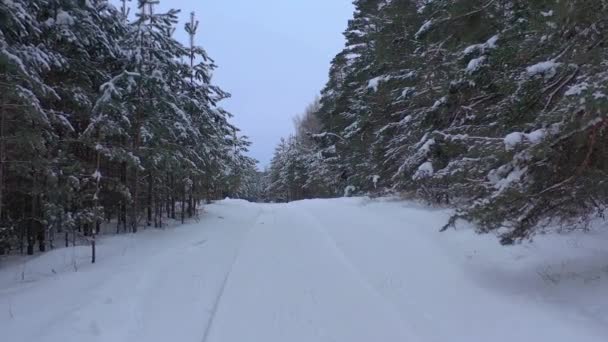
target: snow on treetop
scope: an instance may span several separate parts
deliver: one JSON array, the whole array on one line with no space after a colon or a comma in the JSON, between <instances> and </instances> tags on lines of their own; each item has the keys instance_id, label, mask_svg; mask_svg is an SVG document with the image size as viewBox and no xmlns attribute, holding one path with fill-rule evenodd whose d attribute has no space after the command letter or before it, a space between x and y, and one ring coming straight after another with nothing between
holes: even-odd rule
<instances>
[{"instance_id":1,"label":"snow on treetop","mask_svg":"<svg viewBox=\"0 0 608 342\"><path fill-rule=\"evenodd\" d=\"M582 82L582 83L571 86L565 93L566 94L563 95L568 96L580 95L583 91L588 89L589 85L587 82Z\"/></svg>"},{"instance_id":2,"label":"snow on treetop","mask_svg":"<svg viewBox=\"0 0 608 342\"><path fill-rule=\"evenodd\" d=\"M443 105L447 103L448 100L446 96L445 96L443 97L442 97L436 101L435 102L431 108L431 110L435 110Z\"/></svg>"},{"instance_id":3,"label":"snow on treetop","mask_svg":"<svg viewBox=\"0 0 608 342\"><path fill-rule=\"evenodd\" d=\"M428 5L434 1L435 0L417 0L417 13L421 14L422 13L423 13L427 6Z\"/></svg>"},{"instance_id":4,"label":"snow on treetop","mask_svg":"<svg viewBox=\"0 0 608 342\"><path fill-rule=\"evenodd\" d=\"M59 10L56 17L56 24L70 26L74 24L75 22L74 18L69 14L63 10Z\"/></svg>"},{"instance_id":5,"label":"snow on treetop","mask_svg":"<svg viewBox=\"0 0 608 342\"><path fill-rule=\"evenodd\" d=\"M466 55L470 54L474 52L479 51L483 54L484 53L488 50L494 49L497 47L497 43L499 39L499 35L494 35L484 43L482 44L475 44L467 47L463 52Z\"/></svg>"},{"instance_id":6,"label":"snow on treetop","mask_svg":"<svg viewBox=\"0 0 608 342\"><path fill-rule=\"evenodd\" d=\"M466 73L468 74L472 74L479 70L483 65L485 62L487 58L486 56L481 56L481 57L473 59L469 62L466 69Z\"/></svg>"},{"instance_id":7,"label":"snow on treetop","mask_svg":"<svg viewBox=\"0 0 608 342\"><path fill-rule=\"evenodd\" d=\"M381 1L378 5L378 10L382 10L385 7L391 4L392 2L392 0L383 0L385 1Z\"/></svg>"},{"instance_id":8,"label":"snow on treetop","mask_svg":"<svg viewBox=\"0 0 608 342\"><path fill-rule=\"evenodd\" d=\"M424 34L431 28L433 24L433 20L431 19L429 20L427 20L419 29L415 34L415 39L418 39Z\"/></svg>"},{"instance_id":9,"label":"snow on treetop","mask_svg":"<svg viewBox=\"0 0 608 342\"><path fill-rule=\"evenodd\" d=\"M422 141L425 141L420 143L417 145L421 147L418 148L418 152L423 154L426 155L430 153L431 149L435 144L436 143L435 139L430 139L426 140L426 136L425 136Z\"/></svg>"},{"instance_id":10,"label":"snow on treetop","mask_svg":"<svg viewBox=\"0 0 608 342\"><path fill-rule=\"evenodd\" d=\"M540 62L534 65L527 67L526 71L529 76L543 75L547 78L552 78L557 73L556 69L562 64L550 59L549 61Z\"/></svg>"},{"instance_id":11,"label":"snow on treetop","mask_svg":"<svg viewBox=\"0 0 608 342\"><path fill-rule=\"evenodd\" d=\"M486 48L488 48L492 49L497 47L497 42L499 38L499 35L493 35L485 44Z\"/></svg>"},{"instance_id":12,"label":"snow on treetop","mask_svg":"<svg viewBox=\"0 0 608 342\"><path fill-rule=\"evenodd\" d=\"M606 98L608 97L607 95L599 91L595 92L593 94L594 99L598 100L596 99Z\"/></svg>"},{"instance_id":13,"label":"snow on treetop","mask_svg":"<svg viewBox=\"0 0 608 342\"><path fill-rule=\"evenodd\" d=\"M361 58L361 54L355 53L349 53L344 56L344 57L346 60L348 65L352 65L360 56Z\"/></svg>"},{"instance_id":14,"label":"snow on treetop","mask_svg":"<svg viewBox=\"0 0 608 342\"><path fill-rule=\"evenodd\" d=\"M402 90L401 95L399 98L400 100L409 97L409 96L414 94L416 91L414 87L406 87Z\"/></svg>"},{"instance_id":15,"label":"snow on treetop","mask_svg":"<svg viewBox=\"0 0 608 342\"><path fill-rule=\"evenodd\" d=\"M412 177L413 180L417 180L425 178L430 177L434 174L434 168L431 162L429 161L426 162L419 166L417 170Z\"/></svg>"},{"instance_id":16,"label":"snow on treetop","mask_svg":"<svg viewBox=\"0 0 608 342\"><path fill-rule=\"evenodd\" d=\"M512 150L518 145L522 143L527 142L533 144L539 144L546 135L546 129L539 129L530 133L514 132L507 135L504 140L504 143L507 150Z\"/></svg>"},{"instance_id":17,"label":"snow on treetop","mask_svg":"<svg viewBox=\"0 0 608 342\"><path fill-rule=\"evenodd\" d=\"M368 89L372 89L374 92L377 91L378 91L378 89L380 82L384 82L389 80L392 78L389 76L379 76L374 78L369 81L367 87Z\"/></svg>"},{"instance_id":18,"label":"snow on treetop","mask_svg":"<svg viewBox=\"0 0 608 342\"><path fill-rule=\"evenodd\" d=\"M488 176L488 180L493 184L495 189L497 189L501 192L507 188L512 184L520 180L525 173L527 172L527 168L523 168L516 167L514 168L509 165L505 165L497 170L493 170ZM493 195L497 197L497 194Z\"/></svg>"},{"instance_id":19,"label":"snow on treetop","mask_svg":"<svg viewBox=\"0 0 608 342\"><path fill-rule=\"evenodd\" d=\"M548 10L550 11L541 11L541 15L544 17L550 17L554 15L554 11L552 10Z\"/></svg>"}]
</instances>

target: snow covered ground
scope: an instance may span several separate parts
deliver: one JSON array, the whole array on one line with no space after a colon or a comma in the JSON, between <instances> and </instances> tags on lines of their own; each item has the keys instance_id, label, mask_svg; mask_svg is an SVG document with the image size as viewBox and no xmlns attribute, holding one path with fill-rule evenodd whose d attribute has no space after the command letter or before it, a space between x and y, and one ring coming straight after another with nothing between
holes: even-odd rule
<instances>
[{"instance_id":1,"label":"snow covered ground","mask_svg":"<svg viewBox=\"0 0 608 342\"><path fill-rule=\"evenodd\" d=\"M70 342L75 341L284 342L468 341L608 341L608 235L600 233L540 236L532 243L503 249L492 236L477 236L468 229L437 233L449 214L447 210L432 210L409 203L385 200L341 199L304 201L287 204L253 204L232 199L209 206L201 222L173 229L146 231L136 235L110 237L100 240L97 265L89 265L89 248L62 248L25 261L0 261L0 336L7 341Z\"/></svg>"}]
</instances>

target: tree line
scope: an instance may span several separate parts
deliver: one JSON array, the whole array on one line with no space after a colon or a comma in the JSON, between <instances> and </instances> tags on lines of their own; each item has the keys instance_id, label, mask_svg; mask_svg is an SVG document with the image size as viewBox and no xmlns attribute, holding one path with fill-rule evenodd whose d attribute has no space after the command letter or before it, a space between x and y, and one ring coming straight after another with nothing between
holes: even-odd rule
<instances>
[{"instance_id":1,"label":"tree line","mask_svg":"<svg viewBox=\"0 0 608 342\"><path fill-rule=\"evenodd\" d=\"M219 102L230 95L212 83L211 77L216 65L203 48L195 44L198 24L194 16L183 28L190 37L190 45L184 45L174 38L178 23L178 9L157 14L154 0L138 0L131 16L126 0L117 8L105 0L0 0L0 254L16 251L29 254L60 244L93 237L112 221L116 232L135 232L142 226L162 227L167 218L184 220L196 215L199 202L230 195L240 191L243 179L255 169L255 161L244 155L250 143L230 122L231 114L220 107Z\"/></svg>"},{"instance_id":2,"label":"tree line","mask_svg":"<svg viewBox=\"0 0 608 342\"><path fill-rule=\"evenodd\" d=\"M506 245L529 237L550 225L571 229L586 228L591 219L604 215L608 201L608 139L608 18L608 1L430 0L356 0L354 15L345 33L346 47L334 58L318 106L307 115L317 122L314 126L283 141L277 148L268 176L270 189L279 190L280 200L347 195L353 193L396 193L430 203L455 207L457 211L445 230L461 218L475 223L479 232L495 232Z\"/></svg>"}]
</instances>

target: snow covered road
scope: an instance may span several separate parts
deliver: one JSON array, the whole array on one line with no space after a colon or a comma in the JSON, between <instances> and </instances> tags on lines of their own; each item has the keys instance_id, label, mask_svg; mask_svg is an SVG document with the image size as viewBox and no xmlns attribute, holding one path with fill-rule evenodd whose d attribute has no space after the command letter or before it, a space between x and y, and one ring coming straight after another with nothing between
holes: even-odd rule
<instances>
[{"instance_id":1,"label":"snow covered road","mask_svg":"<svg viewBox=\"0 0 608 342\"><path fill-rule=\"evenodd\" d=\"M78 341L280 342L473 341L608 341L607 260L606 241L584 236L576 240L579 246L594 246L592 256L585 247L570 259L553 255L573 240L560 238L523 246L502 249L491 237L479 237L466 230L441 234L436 231L450 214L444 210L431 210L400 202L373 202L361 199L303 201L287 204L255 204L226 200L210 206L200 223L163 231L147 231L135 236L121 236L101 239L98 265L88 265L88 248L56 250L29 261L0 266L0 336L11 341L65 342Z\"/></svg>"}]
</instances>

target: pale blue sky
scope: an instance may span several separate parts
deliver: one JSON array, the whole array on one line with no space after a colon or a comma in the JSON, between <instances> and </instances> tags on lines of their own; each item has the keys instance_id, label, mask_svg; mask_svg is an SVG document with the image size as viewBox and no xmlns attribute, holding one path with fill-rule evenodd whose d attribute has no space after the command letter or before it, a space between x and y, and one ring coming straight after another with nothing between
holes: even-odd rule
<instances>
[{"instance_id":1,"label":"pale blue sky","mask_svg":"<svg viewBox=\"0 0 608 342\"><path fill-rule=\"evenodd\" d=\"M290 134L293 130L292 118L304 110L326 83L330 62L344 45L343 32L354 11L350 0L161 0L160 9L180 8L184 19L194 10L200 22L198 43L204 47L219 66L214 78L214 82L234 96L221 105L235 115L233 122L252 140L251 156L259 160L261 168L269 163L275 146L281 137ZM186 41L181 25L176 35Z\"/></svg>"}]
</instances>

